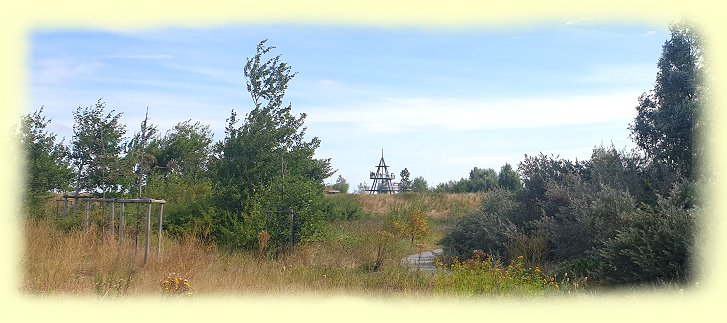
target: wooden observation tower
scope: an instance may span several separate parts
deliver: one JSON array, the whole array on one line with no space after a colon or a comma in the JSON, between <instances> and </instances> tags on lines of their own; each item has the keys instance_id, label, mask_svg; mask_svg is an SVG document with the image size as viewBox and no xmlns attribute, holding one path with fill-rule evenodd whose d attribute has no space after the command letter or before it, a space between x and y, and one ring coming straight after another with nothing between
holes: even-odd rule
<instances>
[{"instance_id":1,"label":"wooden observation tower","mask_svg":"<svg viewBox=\"0 0 727 323\"><path fill-rule=\"evenodd\" d=\"M388 167L384 161L383 152L382 148L382 155L380 161L378 165L375 172L370 172L370 179L373 179L373 182L371 186L368 190L369 194L393 194L397 192L397 190L392 182L395 177L395 173L388 173Z\"/></svg>"}]
</instances>

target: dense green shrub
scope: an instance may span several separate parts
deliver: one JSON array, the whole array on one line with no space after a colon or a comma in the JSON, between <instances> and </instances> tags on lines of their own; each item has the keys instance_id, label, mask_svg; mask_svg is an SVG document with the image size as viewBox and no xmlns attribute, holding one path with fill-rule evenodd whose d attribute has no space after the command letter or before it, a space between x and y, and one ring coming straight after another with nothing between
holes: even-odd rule
<instances>
[{"instance_id":1,"label":"dense green shrub","mask_svg":"<svg viewBox=\"0 0 727 323\"><path fill-rule=\"evenodd\" d=\"M553 271L553 274L558 277L563 277L567 275L575 279L581 278L591 280L589 281L598 280L598 269L601 263L596 250L590 250L584 253L560 262L557 265Z\"/></svg>"},{"instance_id":2,"label":"dense green shrub","mask_svg":"<svg viewBox=\"0 0 727 323\"><path fill-rule=\"evenodd\" d=\"M162 174L154 174L148 177L145 194L153 198L161 198L166 201L164 212L164 228L166 232L175 237L180 237L188 234L192 234L205 240L210 239L211 227L211 217L214 212L210 212L212 192L212 183L208 180L193 180L173 174L166 175Z\"/></svg>"},{"instance_id":3,"label":"dense green shrub","mask_svg":"<svg viewBox=\"0 0 727 323\"><path fill-rule=\"evenodd\" d=\"M318 183L288 175L285 179L285 191L281 194L281 182L283 178L276 177L270 185L263 188L245 201L240 211L232 211L221 208L216 209L216 213L213 217L213 235L216 242L234 248L252 249L257 247L257 235L267 226L267 230L270 235L269 246L274 247L286 247L290 240L291 213L287 210L294 212L293 233L296 243L320 235L323 226L324 212L323 185Z\"/></svg>"},{"instance_id":4,"label":"dense green shrub","mask_svg":"<svg viewBox=\"0 0 727 323\"><path fill-rule=\"evenodd\" d=\"M649 283L672 282L683 283L694 277L693 272L695 249L695 242L697 235L696 219L699 209L695 208L686 209L680 205L678 197L660 199L657 207L636 210L622 214L623 226L616 230L616 235L606 241L598 254L601 266L598 271L599 278L609 283Z\"/></svg>"},{"instance_id":5,"label":"dense green shrub","mask_svg":"<svg viewBox=\"0 0 727 323\"><path fill-rule=\"evenodd\" d=\"M327 196L323 204L325 208L324 213L327 220L356 220L362 218L364 214L362 207L362 203L352 195L334 195L330 196Z\"/></svg>"},{"instance_id":6,"label":"dense green shrub","mask_svg":"<svg viewBox=\"0 0 727 323\"><path fill-rule=\"evenodd\" d=\"M506 248L508 259L516 259L519 257L523 257L524 261L531 267L537 266L543 263L544 258L548 251L548 244L547 237L541 233L537 233L529 235L520 233L511 238Z\"/></svg>"},{"instance_id":7,"label":"dense green shrub","mask_svg":"<svg viewBox=\"0 0 727 323\"><path fill-rule=\"evenodd\" d=\"M516 193L505 189L497 188L483 194L481 200L481 210L485 213L497 216L511 218L517 213L519 205L516 199Z\"/></svg>"},{"instance_id":8,"label":"dense green shrub","mask_svg":"<svg viewBox=\"0 0 727 323\"><path fill-rule=\"evenodd\" d=\"M545 190L540 204L552 211L548 212L543 211L541 218L532 222L534 230L546 236L548 240L550 250L548 254L549 260L561 262L580 257L600 246L604 240L613 236L616 228L620 225L619 218L621 213L633 211L636 207L636 200L625 190L625 184L619 189L608 186L604 183L614 183L609 176L616 176L621 173L618 167L614 166L613 173L603 169L594 173L600 175L594 176L591 168L585 169L586 179L577 173L566 174L559 182L548 178L544 186ZM596 152L603 149L595 148ZM586 165L593 166L590 162Z\"/></svg>"},{"instance_id":9,"label":"dense green shrub","mask_svg":"<svg viewBox=\"0 0 727 323\"><path fill-rule=\"evenodd\" d=\"M445 235L440 242L444 248L446 254L464 259L471 258L473 250L481 250L489 254L493 254L499 256L505 256L510 239L516 237L518 233L516 226L508 219L503 217L478 211L467 214L459 221L454 225L450 232Z\"/></svg>"}]
</instances>

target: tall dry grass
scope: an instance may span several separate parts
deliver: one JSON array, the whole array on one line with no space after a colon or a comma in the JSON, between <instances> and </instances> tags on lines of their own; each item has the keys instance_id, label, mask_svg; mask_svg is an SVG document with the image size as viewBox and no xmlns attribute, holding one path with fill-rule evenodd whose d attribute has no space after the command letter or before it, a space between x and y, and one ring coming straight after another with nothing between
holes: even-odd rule
<instances>
[{"instance_id":1,"label":"tall dry grass","mask_svg":"<svg viewBox=\"0 0 727 323\"><path fill-rule=\"evenodd\" d=\"M461 193L457 194L435 193L407 193L403 194L392 194L372 195L364 194L352 195L362 203L363 212L374 215L383 215L387 213L394 204L406 208L415 203L422 206L429 218L437 220L445 219L452 216L460 216L468 211L480 208L482 193Z\"/></svg>"},{"instance_id":2,"label":"tall dry grass","mask_svg":"<svg viewBox=\"0 0 727 323\"><path fill-rule=\"evenodd\" d=\"M322 241L313 241L300 244L293 254L277 258L269 255L261 262L256 251L225 251L190 237L179 239L164 238L161 258L153 247L148 264L143 264L143 249L134 248L133 238L127 237L120 251L117 240L106 239L94 225L88 232L80 228L64 232L57 227L54 221L46 219L28 219L25 224L25 250L22 262L24 273L21 290L29 294L97 295L104 297L131 295L161 295L160 282L171 272L189 280L194 294L207 294L271 293L276 294L303 293L347 293L362 294L417 293L431 290L433 282L428 278L399 266L399 260L407 251L405 242L396 242L386 255L383 268L378 271L371 270L377 257L375 236L365 234L380 228L380 220L372 219L353 222L336 221L329 224L328 237ZM151 241L154 248L157 242Z\"/></svg>"},{"instance_id":3,"label":"tall dry grass","mask_svg":"<svg viewBox=\"0 0 727 323\"><path fill-rule=\"evenodd\" d=\"M322 238L298 244L294 253L279 257L269 254L261 258L258 251L228 251L203 243L192 237L178 239L162 238L162 257L156 256L156 235L152 235L150 259L146 265L143 261L143 234L137 248L129 226L123 244L119 249L117 237L110 239L104 229L104 218L102 214L92 215L91 228L87 231L74 222L51 217L29 218L24 223L25 246L22 261L24 272L21 291L30 294L98 295L104 297L131 295L161 295L160 282L171 273L190 280L193 294L298 293L336 293L377 295L394 294L414 295L432 292L434 284L432 277L400 267L400 258L417 251L404 239L382 240L379 234L385 224L385 215L394 204L404 208L416 202L427 211L427 215L436 220L456 216L479 206L479 196L475 194L401 194L372 196L364 195L350 196L361 201L365 212L374 215L353 221L338 220L327 223ZM441 233L441 224L434 224L435 230L423 241L431 248Z\"/></svg>"}]
</instances>

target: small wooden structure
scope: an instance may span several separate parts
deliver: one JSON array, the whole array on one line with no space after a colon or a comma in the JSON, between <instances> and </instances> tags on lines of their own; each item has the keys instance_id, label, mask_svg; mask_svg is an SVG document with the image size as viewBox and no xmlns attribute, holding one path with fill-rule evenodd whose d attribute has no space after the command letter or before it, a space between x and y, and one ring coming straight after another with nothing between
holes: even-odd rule
<instances>
[{"instance_id":1,"label":"small wooden structure","mask_svg":"<svg viewBox=\"0 0 727 323\"><path fill-rule=\"evenodd\" d=\"M64 201L64 206L63 217L68 216L68 200L71 199L75 201L73 209L75 212L77 202L80 200L84 202L84 229L89 230L89 214L91 203L96 202L105 205L110 205L109 220L109 233L113 239L115 232L115 205L120 203L120 210L118 220L118 247L120 252L122 247L124 226L126 221L124 217L126 204L147 204L146 217L146 229L145 242L144 263L147 263L150 250L151 216L152 210L152 204L159 204L157 239L157 258L161 257L162 226L163 222L163 211L166 201L157 199L145 198L120 199L110 198L97 198L86 195L63 195Z\"/></svg>"},{"instance_id":2,"label":"small wooden structure","mask_svg":"<svg viewBox=\"0 0 727 323\"><path fill-rule=\"evenodd\" d=\"M398 190L392 182L395 177L395 173L388 173L388 167L384 161L383 150L382 148L381 158L375 172L370 172L370 179L374 180L371 186L367 191L371 194L394 194L398 192Z\"/></svg>"}]
</instances>

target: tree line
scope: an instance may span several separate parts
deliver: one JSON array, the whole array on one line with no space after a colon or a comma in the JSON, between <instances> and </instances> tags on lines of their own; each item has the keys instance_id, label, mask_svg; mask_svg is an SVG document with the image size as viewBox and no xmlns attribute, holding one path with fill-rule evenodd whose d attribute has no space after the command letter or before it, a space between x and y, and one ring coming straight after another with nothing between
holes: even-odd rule
<instances>
[{"instance_id":1,"label":"tree line","mask_svg":"<svg viewBox=\"0 0 727 323\"><path fill-rule=\"evenodd\" d=\"M699 276L699 270L695 261L698 235L705 203L698 193L700 188L707 183L708 173L701 167L706 147L698 137L710 121L702 113L709 90L703 79L705 68L699 35L685 23L670 26L671 38L664 43L654 88L638 97L637 115L628 128L638 148L628 151L602 146L594 148L590 160L572 161L546 154L525 157L517 166L522 186L514 190L495 188L484 194L480 210L464 216L441 241L448 253L467 260L476 249L510 260L522 255L531 265L550 264L561 276L567 273L602 284L688 282ZM490 185L495 182L493 171L487 171Z\"/></svg>"},{"instance_id":2,"label":"tree line","mask_svg":"<svg viewBox=\"0 0 727 323\"><path fill-rule=\"evenodd\" d=\"M290 218L281 216L279 210L295 210L295 239L303 239L316 235L323 217L323 180L334 173L329 159L317 159L313 157L320 144L319 138L305 139L305 114L293 115L290 104L283 104L289 81L296 76L289 65L270 52L275 48L263 41L258 44L255 55L247 59L243 69L246 87L253 105L252 110L241 119L233 109L227 121L224 138L214 143L209 126L189 120L179 123L162 135L147 115L134 133L127 137L128 128L121 121L122 114L108 108L102 99L88 107L78 107L74 112L73 135L69 144L56 140L56 135L47 130L51 120L43 115L43 108L22 117L16 135L26 155L24 205L30 214L35 214L52 192L84 192L103 197L129 197L148 196L167 200L165 230L172 235L192 234L230 248L255 248L259 231L268 229L271 245L281 245L288 241Z\"/></svg>"}]
</instances>

